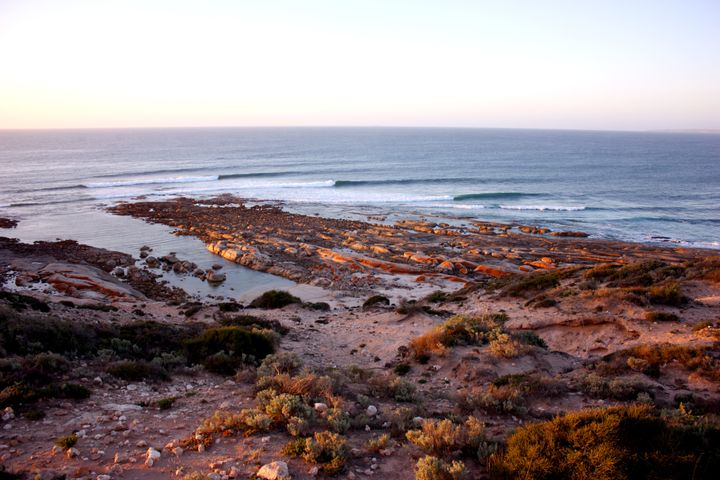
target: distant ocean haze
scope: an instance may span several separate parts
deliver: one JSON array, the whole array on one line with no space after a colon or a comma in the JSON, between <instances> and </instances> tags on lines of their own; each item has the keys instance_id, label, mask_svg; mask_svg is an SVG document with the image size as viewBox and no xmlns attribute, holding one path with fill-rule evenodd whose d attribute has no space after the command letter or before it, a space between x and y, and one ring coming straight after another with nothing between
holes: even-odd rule
<instances>
[{"instance_id":1,"label":"distant ocean haze","mask_svg":"<svg viewBox=\"0 0 720 480\"><path fill-rule=\"evenodd\" d=\"M335 216L351 210L354 214L419 215L523 223L559 229L583 230L596 237L716 248L720 248L720 134L640 133L521 130L382 128L220 128L216 129L181 129L0 131L0 213L24 218L96 210L99 206L137 197L209 196L228 192L248 199L284 201L290 208ZM71 232L56 232L59 238Z\"/></svg>"}]
</instances>

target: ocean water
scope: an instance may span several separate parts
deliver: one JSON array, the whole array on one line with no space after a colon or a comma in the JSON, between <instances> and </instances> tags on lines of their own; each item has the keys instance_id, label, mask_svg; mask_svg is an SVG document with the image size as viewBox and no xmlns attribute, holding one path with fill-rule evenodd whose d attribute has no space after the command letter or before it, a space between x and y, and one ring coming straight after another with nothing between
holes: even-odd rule
<instances>
[{"instance_id":1,"label":"ocean water","mask_svg":"<svg viewBox=\"0 0 720 480\"><path fill-rule=\"evenodd\" d=\"M0 131L0 214L22 219L21 227L12 234L26 240L80 237L88 243L98 242L115 247L129 241L116 233L118 227L83 221L82 214L97 215L103 206L137 197L162 198L180 195L200 196L230 193L251 199L284 201L291 209L336 216L409 213L528 224L585 231L595 237L720 249L720 135L680 133L638 133L486 129L348 128L201 128L195 129L151 129L36 131ZM72 214L72 222L62 220Z\"/></svg>"}]
</instances>

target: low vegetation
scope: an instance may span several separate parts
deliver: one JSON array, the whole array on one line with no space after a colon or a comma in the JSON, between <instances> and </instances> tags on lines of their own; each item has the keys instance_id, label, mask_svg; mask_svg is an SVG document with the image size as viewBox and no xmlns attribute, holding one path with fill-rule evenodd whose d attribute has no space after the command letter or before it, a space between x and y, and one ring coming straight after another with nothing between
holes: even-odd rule
<instances>
[{"instance_id":1,"label":"low vegetation","mask_svg":"<svg viewBox=\"0 0 720 480\"><path fill-rule=\"evenodd\" d=\"M531 424L521 427L508 438L505 450L490 461L491 476L496 479L587 479L608 480L642 478L665 479L691 478L698 479L712 479L720 477L720 431L717 426L701 425L693 419L662 417L649 405L636 404L628 406L614 407L576 412L545 422Z\"/></svg>"},{"instance_id":2,"label":"low vegetation","mask_svg":"<svg viewBox=\"0 0 720 480\"><path fill-rule=\"evenodd\" d=\"M332 432L323 431L315 433L312 437L296 439L287 444L283 449L282 453L289 456L301 458L308 463L317 465L324 474L331 475L335 475L343 471L349 453L349 449L346 439L342 436Z\"/></svg>"},{"instance_id":3,"label":"low vegetation","mask_svg":"<svg viewBox=\"0 0 720 480\"><path fill-rule=\"evenodd\" d=\"M271 290L264 293L252 301L249 306L253 308L268 309L277 309L282 308L291 304L299 304L303 302L299 298L292 295L289 292L280 290Z\"/></svg>"},{"instance_id":4,"label":"low vegetation","mask_svg":"<svg viewBox=\"0 0 720 480\"><path fill-rule=\"evenodd\" d=\"M505 358L514 358L529 352L532 346L546 347L545 343L535 334L531 332L509 333L504 329L504 325L507 320L507 314L487 314L480 316L457 315L438 325L428 332L412 340L409 347L414 358L421 363L426 363L433 354L440 355L445 354L448 348L459 345L484 345L489 344L489 352L496 357Z\"/></svg>"}]
</instances>

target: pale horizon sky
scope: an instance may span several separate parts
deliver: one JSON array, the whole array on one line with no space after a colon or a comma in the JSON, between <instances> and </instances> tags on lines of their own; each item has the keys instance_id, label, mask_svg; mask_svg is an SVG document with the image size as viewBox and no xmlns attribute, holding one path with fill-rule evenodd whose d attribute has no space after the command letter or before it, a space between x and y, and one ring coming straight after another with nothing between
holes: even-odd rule
<instances>
[{"instance_id":1,"label":"pale horizon sky","mask_svg":"<svg viewBox=\"0 0 720 480\"><path fill-rule=\"evenodd\" d=\"M0 128L84 128L200 126L408 126L595 129L600 130L720 130L720 0L505 1L289 0L245 1L241 0L165 1L0 0Z\"/></svg>"}]
</instances>

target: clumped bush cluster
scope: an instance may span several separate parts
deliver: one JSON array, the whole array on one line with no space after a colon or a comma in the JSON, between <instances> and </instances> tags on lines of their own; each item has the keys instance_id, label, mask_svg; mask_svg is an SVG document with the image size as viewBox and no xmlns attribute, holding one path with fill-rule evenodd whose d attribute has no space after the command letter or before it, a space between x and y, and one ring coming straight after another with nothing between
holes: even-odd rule
<instances>
[{"instance_id":1,"label":"clumped bush cluster","mask_svg":"<svg viewBox=\"0 0 720 480\"><path fill-rule=\"evenodd\" d=\"M612 353L602 358L595 366L596 371L602 375L612 375L630 369L637 371L654 378L658 377L665 366L674 363L700 375L709 380L716 382L720 381L720 353L715 346L697 346L675 345L667 343L642 345Z\"/></svg>"},{"instance_id":2,"label":"clumped bush cluster","mask_svg":"<svg viewBox=\"0 0 720 480\"><path fill-rule=\"evenodd\" d=\"M504 324L507 320L507 314L488 314L480 316L457 315L438 325L428 332L412 340L410 344L410 349L414 358L422 363L428 361L432 354L444 354L449 347L460 345L481 345L490 344L490 353L496 356L504 358L513 358L528 352L531 345L535 345L545 347L544 342L535 334L531 332L522 332L518 334L510 334L504 330Z\"/></svg>"},{"instance_id":3,"label":"clumped bush cluster","mask_svg":"<svg viewBox=\"0 0 720 480\"><path fill-rule=\"evenodd\" d=\"M216 373L228 375L232 374L243 364L261 360L273 352L279 340L276 334L271 330L260 330L252 328L233 326L208 329L198 336L186 341L184 346L187 357L190 362L204 364L207 369Z\"/></svg>"},{"instance_id":4,"label":"clumped bush cluster","mask_svg":"<svg viewBox=\"0 0 720 480\"><path fill-rule=\"evenodd\" d=\"M249 306L253 308L268 309L277 309L282 308L291 304L299 304L303 302L298 298L286 291L278 290L271 290L264 293L252 301Z\"/></svg>"},{"instance_id":5,"label":"clumped bush cluster","mask_svg":"<svg viewBox=\"0 0 720 480\"><path fill-rule=\"evenodd\" d=\"M341 472L344 468L349 452L347 441L343 436L331 432L324 431L317 432L311 437L303 438L299 438L288 443L283 449L283 453L289 456L301 458L308 463L317 465L322 472L328 475L335 475Z\"/></svg>"},{"instance_id":6,"label":"clumped bush cluster","mask_svg":"<svg viewBox=\"0 0 720 480\"><path fill-rule=\"evenodd\" d=\"M267 356L257 370L257 378L255 382L257 406L251 409L244 409L239 412L217 411L200 425L195 434L184 441L183 446L187 448L194 448L201 444L207 446L211 445L215 435L251 435L258 432L265 432L276 429L284 429L292 436L305 437L318 427L323 427L337 433L344 433L353 426L349 413L344 408L344 399L336 394L334 382L330 377L302 370L302 363L296 354L282 352ZM326 407L316 411L313 407L317 403L322 403Z\"/></svg>"},{"instance_id":7,"label":"clumped bush cluster","mask_svg":"<svg viewBox=\"0 0 720 480\"><path fill-rule=\"evenodd\" d=\"M490 285L490 289L499 290L500 296L525 297L554 288L560 285L561 280L572 276L578 271L578 267L570 267L566 268L562 268L538 271L526 274L522 274L510 275L496 280Z\"/></svg>"},{"instance_id":8,"label":"clumped bush cluster","mask_svg":"<svg viewBox=\"0 0 720 480\"><path fill-rule=\"evenodd\" d=\"M523 415L527 413L527 400L536 397L550 398L560 396L567 392L568 388L566 384L560 380L543 374L533 374L527 373L501 376L494 380L490 385L462 390L458 393L457 401L460 408L468 414L479 410L503 414Z\"/></svg>"},{"instance_id":9,"label":"clumped bush cluster","mask_svg":"<svg viewBox=\"0 0 720 480\"><path fill-rule=\"evenodd\" d=\"M633 381L621 378L605 378L593 372L587 375L581 380L580 385L583 391L588 395L592 397L617 400L622 401L635 400L639 398L639 395L644 394L652 397L648 392L648 386L641 382Z\"/></svg>"},{"instance_id":10,"label":"clumped bush cluster","mask_svg":"<svg viewBox=\"0 0 720 480\"><path fill-rule=\"evenodd\" d=\"M716 425L701 425L692 419L677 419L661 416L650 406L643 403L626 406L580 411L545 422L531 424L521 427L508 438L504 452L492 458L489 464L492 478L501 479L531 478L539 480L560 479L589 479L606 480L644 478L666 480L682 478L711 479L720 477L720 431Z\"/></svg>"}]
</instances>

